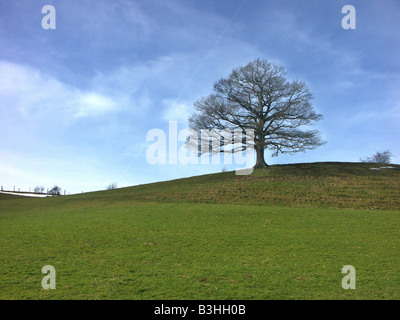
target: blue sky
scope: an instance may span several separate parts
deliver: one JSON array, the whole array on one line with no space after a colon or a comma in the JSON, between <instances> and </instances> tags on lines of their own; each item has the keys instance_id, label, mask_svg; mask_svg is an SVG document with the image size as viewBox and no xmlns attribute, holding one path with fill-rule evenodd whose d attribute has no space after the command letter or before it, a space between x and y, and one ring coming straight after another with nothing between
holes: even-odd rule
<instances>
[{"instance_id":1,"label":"blue sky","mask_svg":"<svg viewBox=\"0 0 400 320\"><path fill-rule=\"evenodd\" d=\"M400 35L400 2L396 0L330 1L313 0L245 1L241 0L131 1L126 0L34 1L25 0L13 1L1 0L0 8L0 183L6 189L19 188L24 191L39 185L49 188L56 184L70 193L101 190L114 181L121 187L221 171L223 167L233 170L230 165L151 165L146 160L146 149L153 143L145 140L150 129L159 128L168 133L169 121L178 121L178 130L186 128L196 100L211 93L214 82L229 75L232 69L258 58L267 59L285 66L289 79L299 78L306 81L314 96L313 107L325 117L317 125L327 143L316 150L270 158L268 152L266 159L268 164L327 161L355 161L387 149L392 150L394 163L400 163ZM341 25L343 5L352 4L356 10L356 30L344 30ZM56 30L43 30L41 23L44 16L41 12L44 5L53 5L56 10Z\"/></svg>"}]
</instances>

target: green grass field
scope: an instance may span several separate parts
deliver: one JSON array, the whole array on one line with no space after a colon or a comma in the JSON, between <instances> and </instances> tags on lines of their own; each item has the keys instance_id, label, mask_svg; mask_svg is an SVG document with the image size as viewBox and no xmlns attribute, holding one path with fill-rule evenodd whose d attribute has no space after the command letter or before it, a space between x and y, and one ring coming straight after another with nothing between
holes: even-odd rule
<instances>
[{"instance_id":1,"label":"green grass field","mask_svg":"<svg viewBox=\"0 0 400 320\"><path fill-rule=\"evenodd\" d=\"M400 299L400 166L392 165L394 169L370 170L378 165L359 163L316 163L272 166L269 170L256 171L250 176L237 176L229 172L119 189L53 198L30 198L0 194L1 269L0 276L0 299L263 299ZM56 290L44 290L40 284L44 275L40 271L45 264L56 268ZM341 285L344 276L341 272L343 265L353 265L356 270L356 290L344 290Z\"/></svg>"}]
</instances>

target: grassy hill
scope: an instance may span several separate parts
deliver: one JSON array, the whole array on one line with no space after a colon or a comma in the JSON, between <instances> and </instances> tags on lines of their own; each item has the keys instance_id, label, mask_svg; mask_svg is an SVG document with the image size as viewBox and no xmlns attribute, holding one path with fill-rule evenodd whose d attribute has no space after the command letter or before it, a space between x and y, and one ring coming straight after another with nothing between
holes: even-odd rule
<instances>
[{"instance_id":1,"label":"grassy hill","mask_svg":"<svg viewBox=\"0 0 400 320\"><path fill-rule=\"evenodd\" d=\"M315 163L311 164L276 165L267 170L256 171L250 176L237 176L232 172L208 175L119 189L54 198L30 198L0 194L0 250L1 256L0 299L400 299L400 166L396 165L381 170L369 169L383 166L361 163ZM354 265L357 273L357 290L344 290L341 286L343 275L340 269L345 265ZM46 264L56 268L56 290L44 290L41 286L43 275L40 270Z\"/></svg>"},{"instance_id":2,"label":"grassy hill","mask_svg":"<svg viewBox=\"0 0 400 320\"><path fill-rule=\"evenodd\" d=\"M388 166L365 163L313 163L282 165L273 165L267 170L255 170L252 175L244 176L235 175L235 172L226 172L137 186L109 191L86 194L85 198L111 198L114 202L122 199L170 202L237 204L262 205L281 205L295 207L329 207L359 209L400 209L400 165L392 165ZM382 167L385 169L375 170Z\"/></svg>"}]
</instances>

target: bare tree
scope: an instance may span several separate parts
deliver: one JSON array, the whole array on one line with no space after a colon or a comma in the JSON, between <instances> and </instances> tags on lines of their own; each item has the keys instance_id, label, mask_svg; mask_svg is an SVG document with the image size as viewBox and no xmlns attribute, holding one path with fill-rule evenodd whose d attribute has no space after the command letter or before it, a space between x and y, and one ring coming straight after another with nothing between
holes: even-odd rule
<instances>
[{"instance_id":1,"label":"bare tree","mask_svg":"<svg viewBox=\"0 0 400 320\"><path fill-rule=\"evenodd\" d=\"M117 182L113 182L115 183L111 183L106 187L106 191L107 190L117 189Z\"/></svg>"},{"instance_id":2,"label":"bare tree","mask_svg":"<svg viewBox=\"0 0 400 320\"><path fill-rule=\"evenodd\" d=\"M231 131L240 130L244 132L249 129L254 130L254 148L257 154L256 168L268 167L264 158L264 150L268 149L273 151L273 157L281 153L293 153L315 148L323 144L318 130L305 130L304 127L322 119L322 115L316 113L313 109L311 103L312 95L304 81L294 80L290 82L286 80L286 73L283 67L258 58L244 66L234 69L227 79L221 79L214 84L213 92L208 96L202 98L195 102L196 111L189 119L189 127L195 131L216 129L220 131L227 130ZM204 154L209 150L203 150Z\"/></svg>"},{"instance_id":3,"label":"bare tree","mask_svg":"<svg viewBox=\"0 0 400 320\"><path fill-rule=\"evenodd\" d=\"M59 186L55 185L49 192L49 194L54 195L59 195L61 194L61 190L62 190Z\"/></svg>"},{"instance_id":4,"label":"bare tree","mask_svg":"<svg viewBox=\"0 0 400 320\"><path fill-rule=\"evenodd\" d=\"M364 159L363 158L359 159L363 162L370 163L380 163L389 164L391 160L392 154L389 150L385 150L387 151L378 152L371 157L368 157Z\"/></svg>"},{"instance_id":5,"label":"bare tree","mask_svg":"<svg viewBox=\"0 0 400 320\"><path fill-rule=\"evenodd\" d=\"M44 191L44 187L42 186L36 186L34 189L34 193L43 193Z\"/></svg>"}]
</instances>

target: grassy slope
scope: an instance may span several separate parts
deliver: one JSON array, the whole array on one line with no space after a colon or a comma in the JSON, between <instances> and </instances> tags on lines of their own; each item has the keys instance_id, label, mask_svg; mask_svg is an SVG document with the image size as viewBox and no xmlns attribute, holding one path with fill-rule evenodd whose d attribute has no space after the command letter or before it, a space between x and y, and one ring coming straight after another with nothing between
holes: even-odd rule
<instances>
[{"instance_id":1,"label":"grassy slope","mask_svg":"<svg viewBox=\"0 0 400 320\"><path fill-rule=\"evenodd\" d=\"M238 176L233 172L219 173L138 186L103 192L90 193L86 194L87 199L96 198L112 198L112 202L122 199L171 202L176 202L263 205L281 205L295 207L327 207L357 209L391 209L400 210L400 165L390 165L397 169L370 170L380 165L361 163L308 163L306 164L282 165L271 166L269 170L255 170L253 174L248 176Z\"/></svg>"},{"instance_id":2,"label":"grassy slope","mask_svg":"<svg viewBox=\"0 0 400 320\"><path fill-rule=\"evenodd\" d=\"M1 268L0 279L0 299L292 299L400 299L399 175L397 169L370 170L366 164L325 164L319 163L288 166L273 166L269 172L256 172L252 177L238 177L231 173L223 173L129 188L64 197L41 199L0 195ZM355 265L357 272L357 290L343 290L341 286L341 269L346 264ZM48 263L57 269L57 290L46 290L41 289L41 268ZM307 195L309 200L299 199L300 195ZM218 201L223 204L205 204ZM369 210L379 208L387 210Z\"/></svg>"}]
</instances>

